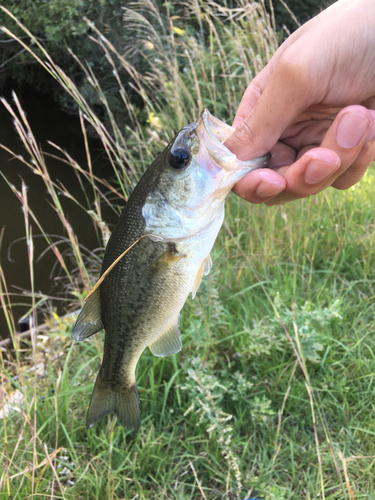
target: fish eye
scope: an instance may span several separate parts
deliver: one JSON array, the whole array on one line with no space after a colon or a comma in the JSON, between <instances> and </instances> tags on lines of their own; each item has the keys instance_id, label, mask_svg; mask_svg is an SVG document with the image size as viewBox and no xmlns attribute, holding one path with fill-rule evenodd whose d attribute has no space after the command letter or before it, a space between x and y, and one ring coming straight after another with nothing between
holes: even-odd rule
<instances>
[{"instance_id":1,"label":"fish eye","mask_svg":"<svg viewBox=\"0 0 375 500\"><path fill-rule=\"evenodd\" d=\"M182 148L178 148L172 152L169 153L168 161L170 166L174 169L180 170L186 167L189 163L191 158L190 154L186 149Z\"/></svg>"}]
</instances>

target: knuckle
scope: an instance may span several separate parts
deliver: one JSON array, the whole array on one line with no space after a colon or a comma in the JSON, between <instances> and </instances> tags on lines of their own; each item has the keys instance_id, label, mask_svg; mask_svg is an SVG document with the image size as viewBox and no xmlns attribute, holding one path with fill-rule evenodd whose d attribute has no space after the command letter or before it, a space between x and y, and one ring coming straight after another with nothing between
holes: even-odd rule
<instances>
[{"instance_id":1,"label":"knuckle","mask_svg":"<svg viewBox=\"0 0 375 500\"><path fill-rule=\"evenodd\" d=\"M298 82L299 84L303 84L308 82L309 75L309 71L306 62L306 58L302 58L300 54L295 54L295 51L287 50L281 55L280 60L278 66L276 70L279 74L278 76L282 76L283 78L293 82Z\"/></svg>"}]
</instances>

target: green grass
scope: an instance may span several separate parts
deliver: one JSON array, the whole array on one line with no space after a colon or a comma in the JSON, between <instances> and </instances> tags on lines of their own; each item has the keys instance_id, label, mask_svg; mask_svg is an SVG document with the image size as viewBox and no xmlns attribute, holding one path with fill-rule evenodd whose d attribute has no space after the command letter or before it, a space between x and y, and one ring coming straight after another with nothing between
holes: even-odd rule
<instances>
[{"instance_id":1,"label":"green grass","mask_svg":"<svg viewBox=\"0 0 375 500\"><path fill-rule=\"evenodd\" d=\"M265 500L305 499L346 500L375 500L375 426L374 410L375 344L375 226L373 202L375 176L373 169L358 185L345 192L330 189L314 197L278 207L252 206L230 194L227 202L226 221L213 250L213 267L194 300L188 299L182 313L183 350L169 358L155 358L147 349L137 366L137 379L142 411L142 426L137 435L122 428L111 415L90 431L85 428L86 411L103 350L101 334L85 342L76 343L69 338L76 316L50 317L48 334L39 335L27 348L17 348L13 359L1 352L1 409L16 397L20 398L0 421L0 498L211 500L257 498ZM206 34L205 40L190 33L186 23L186 33L179 38L174 30L165 28L163 37L153 39L155 50L166 56L149 76L140 73L98 34L97 40L112 62L132 76L145 105L140 111L121 94L133 126L121 127L108 107L108 132L65 74L45 53L40 62L80 104L83 134L88 121L97 132L117 177L112 183L95 178L87 150L88 171L57 150L73 173L92 189L94 204L80 207L90 214L104 243L108 232L100 208L109 203L116 212L142 171L180 123L188 123L207 105L220 117L231 116L249 79L270 57L276 37L263 11L254 9L232 22L228 8L226 23L212 3L202 3L197 18ZM57 244L46 235L68 283L67 307L77 308L99 274L97 263L86 258L61 206L59 195L71 195L49 177L45 156L38 146L16 100L16 111L9 109L26 150L24 162L44 179L78 269L73 274ZM25 191L10 185L24 208L27 249L30 263L31 294L35 309L44 301L33 290L33 236L37 225ZM15 330L6 278L0 265L1 304L13 336ZM189 71L180 71L182 55L186 49ZM83 66L89 84L95 88L94 76ZM106 107L105 95L97 88L98 95ZM263 26L256 36L248 34ZM121 85L116 68L114 79ZM142 33L148 23L142 20Z\"/></svg>"},{"instance_id":2,"label":"green grass","mask_svg":"<svg viewBox=\"0 0 375 500\"><path fill-rule=\"evenodd\" d=\"M372 203L374 175L370 172L362 183L346 192L330 190L316 197L280 207L249 206L231 195L227 205L227 229L223 228L213 251L214 265L210 276L203 283L195 300L189 300L182 313L183 350L175 356L164 359L154 358L149 351L144 353L136 370L142 408L142 427L138 434L126 431L110 416L91 430L85 429L85 415L101 353L99 339L74 344L70 338L72 319L54 324L48 339L39 340L35 347L36 363L43 363L43 373L24 377L13 383L21 388L27 403L23 414L13 411L2 424L2 437L7 444L2 456L3 491L13 499L20 488L19 498L51 496L51 488L55 488L54 498L183 499L218 498L317 499L370 499L375 497L374 465L375 461L375 353L374 327L375 323L375 230ZM25 471L30 463L42 464L47 452L51 454L50 462L34 468L34 477ZM4 373L12 380L12 368L4 364ZM70 484L61 470L68 471Z\"/></svg>"}]
</instances>

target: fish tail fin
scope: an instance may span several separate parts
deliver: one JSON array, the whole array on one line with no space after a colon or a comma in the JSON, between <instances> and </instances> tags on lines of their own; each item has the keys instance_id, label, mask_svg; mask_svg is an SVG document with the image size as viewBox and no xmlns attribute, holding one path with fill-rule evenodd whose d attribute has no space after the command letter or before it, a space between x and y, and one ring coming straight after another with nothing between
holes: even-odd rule
<instances>
[{"instance_id":1,"label":"fish tail fin","mask_svg":"<svg viewBox=\"0 0 375 500\"><path fill-rule=\"evenodd\" d=\"M134 384L130 386L124 386L116 390L111 389L103 380L100 369L97 377L91 399L87 415L86 424L87 428L91 428L108 414L116 414L119 421L125 428L138 430L140 426L140 406L137 386L134 379Z\"/></svg>"}]
</instances>

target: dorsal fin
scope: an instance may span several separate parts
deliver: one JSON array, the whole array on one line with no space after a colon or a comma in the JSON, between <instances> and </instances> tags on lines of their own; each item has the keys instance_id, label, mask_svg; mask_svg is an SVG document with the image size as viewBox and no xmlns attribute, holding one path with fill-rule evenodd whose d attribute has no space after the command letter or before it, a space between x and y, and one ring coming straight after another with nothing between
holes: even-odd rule
<instances>
[{"instance_id":1,"label":"dorsal fin","mask_svg":"<svg viewBox=\"0 0 375 500\"><path fill-rule=\"evenodd\" d=\"M182 348L182 344L180 331L178 325L178 319L177 319L161 333L158 336L154 341L149 344L150 351L156 356L161 357L172 355L178 353Z\"/></svg>"},{"instance_id":2,"label":"dorsal fin","mask_svg":"<svg viewBox=\"0 0 375 500\"><path fill-rule=\"evenodd\" d=\"M83 340L100 331L103 327L101 316L100 291L99 287L87 300L77 319L72 332L72 338L77 341Z\"/></svg>"}]
</instances>

